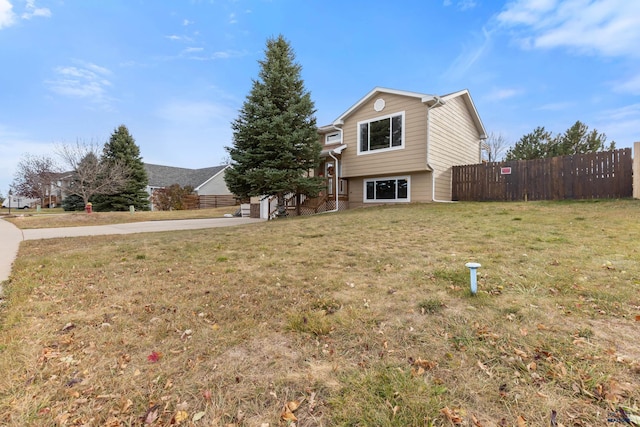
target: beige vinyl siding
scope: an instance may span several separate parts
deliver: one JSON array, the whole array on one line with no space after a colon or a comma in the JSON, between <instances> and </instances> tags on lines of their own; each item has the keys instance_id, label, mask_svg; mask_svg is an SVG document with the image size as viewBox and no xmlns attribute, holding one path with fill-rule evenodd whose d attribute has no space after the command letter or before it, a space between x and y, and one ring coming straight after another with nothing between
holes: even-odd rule
<instances>
[{"instance_id":1,"label":"beige vinyl siding","mask_svg":"<svg viewBox=\"0 0 640 427\"><path fill-rule=\"evenodd\" d=\"M426 171L426 106L417 98L385 93L374 96L346 119L343 128L343 142L349 145L342 155L342 174L345 178L360 176L376 176L392 174L402 174L412 171ZM404 112L404 120L403 136L404 149L370 151L365 154L358 155L358 122L391 115ZM377 99L383 99L386 105L382 111L375 111L373 105Z\"/></svg>"},{"instance_id":2,"label":"beige vinyl siding","mask_svg":"<svg viewBox=\"0 0 640 427\"><path fill-rule=\"evenodd\" d=\"M224 180L224 170L199 188L198 193L200 195L231 195L231 193L228 189Z\"/></svg>"},{"instance_id":3,"label":"beige vinyl siding","mask_svg":"<svg viewBox=\"0 0 640 427\"><path fill-rule=\"evenodd\" d=\"M349 180L349 209L358 207L382 205L386 203L364 203L364 181L373 178L383 178L387 176L393 177L398 176L405 176L409 177L410 193L410 202L427 202L431 201L431 172L416 172L409 174L387 175L378 175L363 177L353 178ZM385 204L402 204L407 202L391 202Z\"/></svg>"},{"instance_id":4,"label":"beige vinyl siding","mask_svg":"<svg viewBox=\"0 0 640 427\"><path fill-rule=\"evenodd\" d=\"M434 170L434 175L436 182L435 199L440 200L451 200L451 167L455 165L474 164L480 162L480 137L479 132L471 116L471 113L462 95L452 99L447 100L445 105L431 110L431 121L429 157L429 164Z\"/></svg>"}]
</instances>

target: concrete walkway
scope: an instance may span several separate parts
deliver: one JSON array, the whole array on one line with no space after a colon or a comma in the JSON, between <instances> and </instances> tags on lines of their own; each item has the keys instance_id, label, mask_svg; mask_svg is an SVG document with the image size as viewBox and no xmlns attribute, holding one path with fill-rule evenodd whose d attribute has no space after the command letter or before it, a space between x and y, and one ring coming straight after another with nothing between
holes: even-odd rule
<instances>
[{"instance_id":1,"label":"concrete walkway","mask_svg":"<svg viewBox=\"0 0 640 427\"><path fill-rule=\"evenodd\" d=\"M67 237L75 237L101 235L130 234L137 233L187 230L234 226L265 221L261 219L243 218L227 218L193 219L162 221L153 221L96 226L67 227L61 228L29 229L21 230L8 221L0 218L0 283L8 279L10 275L13 262L16 258L20 243L24 240L32 240Z\"/></svg>"}]
</instances>

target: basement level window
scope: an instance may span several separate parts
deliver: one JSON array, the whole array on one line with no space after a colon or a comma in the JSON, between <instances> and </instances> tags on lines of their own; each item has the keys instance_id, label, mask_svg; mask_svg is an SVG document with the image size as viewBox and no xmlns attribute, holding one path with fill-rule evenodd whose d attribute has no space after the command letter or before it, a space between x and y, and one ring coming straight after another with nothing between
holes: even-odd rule
<instances>
[{"instance_id":1,"label":"basement level window","mask_svg":"<svg viewBox=\"0 0 640 427\"><path fill-rule=\"evenodd\" d=\"M384 178L364 179L364 202L410 202L410 177L386 177Z\"/></svg>"}]
</instances>

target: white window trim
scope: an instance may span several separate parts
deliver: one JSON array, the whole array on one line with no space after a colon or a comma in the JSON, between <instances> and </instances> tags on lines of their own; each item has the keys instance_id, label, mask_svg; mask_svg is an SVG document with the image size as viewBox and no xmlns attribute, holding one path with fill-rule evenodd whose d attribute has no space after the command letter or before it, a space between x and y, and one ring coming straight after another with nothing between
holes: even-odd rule
<instances>
[{"instance_id":1,"label":"white window trim","mask_svg":"<svg viewBox=\"0 0 640 427\"><path fill-rule=\"evenodd\" d=\"M406 133L405 120L405 111L399 111L401 112L396 112L386 115L364 120L357 122L357 155L366 155L397 150L405 148L405 137ZM400 146L398 146L381 149L361 151L361 124L373 122L390 118L400 115L401 117L402 135L401 133L402 141Z\"/></svg>"},{"instance_id":2,"label":"white window trim","mask_svg":"<svg viewBox=\"0 0 640 427\"><path fill-rule=\"evenodd\" d=\"M337 131L335 132L329 133L325 135L325 145L332 145L341 144L342 142L342 133L341 131ZM330 142L329 139L330 136L334 136L335 135L339 135L339 139L335 140Z\"/></svg>"},{"instance_id":3,"label":"white window trim","mask_svg":"<svg viewBox=\"0 0 640 427\"><path fill-rule=\"evenodd\" d=\"M376 204L385 203L409 203L411 200L411 176L388 176L390 177L385 177L367 178L363 180L363 203L378 203ZM382 180L396 180L403 179L407 181L407 199L375 199L371 200L367 199L367 183Z\"/></svg>"}]
</instances>

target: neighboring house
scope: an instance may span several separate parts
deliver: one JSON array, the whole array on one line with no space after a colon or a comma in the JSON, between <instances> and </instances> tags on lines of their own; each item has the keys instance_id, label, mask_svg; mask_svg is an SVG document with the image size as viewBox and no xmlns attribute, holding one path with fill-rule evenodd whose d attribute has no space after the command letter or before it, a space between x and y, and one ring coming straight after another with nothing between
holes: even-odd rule
<instances>
[{"instance_id":1,"label":"neighboring house","mask_svg":"<svg viewBox=\"0 0 640 427\"><path fill-rule=\"evenodd\" d=\"M317 173L328 178L327 194L323 196L326 200L326 209L320 208L315 211L335 209L337 200L339 209L358 207L374 204L441 201L451 201L451 180L452 166L479 163L481 159L481 144L486 137L486 132L468 90L463 90L442 96L380 88L375 88L330 124L319 128L320 138L323 147L321 167Z\"/></svg>"},{"instance_id":2,"label":"neighboring house","mask_svg":"<svg viewBox=\"0 0 640 427\"><path fill-rule=\"evenodd\" d=\"M212 205L220 206L231 205L235 204L235 199L232 194L228 189L224 180L224 172L230 165L226 165L197 169L191 169L145 163L144 164L148 179L147 192L151 195L154 190L168 187L174 184L178 184L182 187L190 186L201 199L200 207L209 207L206 201L210 200Z\"/></svg>"}]
</instances>

